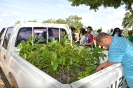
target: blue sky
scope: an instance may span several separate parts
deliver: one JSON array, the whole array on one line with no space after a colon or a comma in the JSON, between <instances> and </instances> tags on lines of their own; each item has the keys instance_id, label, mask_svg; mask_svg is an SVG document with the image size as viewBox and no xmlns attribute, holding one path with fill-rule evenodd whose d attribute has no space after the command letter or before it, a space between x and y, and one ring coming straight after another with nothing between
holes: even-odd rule
<instances>
[{"instance_id":1,"label":"blue sky","mask_svg":"<svg viewBox=\"0 0 133 88\"><path fill-rule=\"evenodd\" d=\"M93 10L89 10L89 7L87 6L82 5L77 7L72 7L70 2L68 2L68 0L31 0L0 0L0 29L5 26L14 24L15 22L19 20L23 22L26 21L35 19L39 22L41 22L44 20L50 19L51 18L55 19L62 18L66 18L70 16L71 15L77 15L81 17L83 17L82 18L81 22L86 26L92 26L94 30L95 29L99 29L101 27L106 31L109 29L117 27L122 28L121 24L122 22L122 20L126 11L125 12L124 6L121 7L117 9L111 8L106 8L100 7L98 11L96 12Z\"/></svg>"}]
</instances>

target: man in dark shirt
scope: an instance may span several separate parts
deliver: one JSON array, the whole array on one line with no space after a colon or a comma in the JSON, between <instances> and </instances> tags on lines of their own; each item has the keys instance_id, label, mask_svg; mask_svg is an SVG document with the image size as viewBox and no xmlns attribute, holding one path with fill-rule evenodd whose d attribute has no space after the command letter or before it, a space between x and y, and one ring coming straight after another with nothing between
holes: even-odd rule
<instances>
[{"instance_id":1,"label":"man in dark shirt","mask_svg":"<svg viewBox=\"0 0 133 88\"><path fill-rule=\"evenodd\" d=\"M73 41L77 41L77 39L75 33L76 29L73 27L71 27L72 35L72 39Z\"/></svg>"}]
</instances>

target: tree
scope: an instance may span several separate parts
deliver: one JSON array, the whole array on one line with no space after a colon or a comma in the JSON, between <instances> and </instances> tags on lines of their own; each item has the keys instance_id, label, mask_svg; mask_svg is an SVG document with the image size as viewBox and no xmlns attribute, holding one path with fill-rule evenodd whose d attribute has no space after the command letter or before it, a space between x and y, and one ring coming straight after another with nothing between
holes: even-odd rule
<instances>
[{"instance_id":1,"label":"tree","mask_svg":"<svg viewBox=\"0 0 133 88\"><path fill-rule=\"evenodd\" d=\"M126 16L123 18L122 26L125 28L129 28L133 27L133 12L128 12L124 15Z\"/></svg>"},{"instance_id":2,"label":"tree","mask_svg":"<svg viewBox=\"0 0 133 88\"><path fill-rule=\"evenodd\" d=\"M124 29L123 33L126 38L128 35L128 29L126 29L128 28Z\"/></svg>"},{"instance_id":3,"label":"tree","mask_svg":"<svg viewBox=\"0 0 133 88\"><path fill-rule=\"evenodd\" d=\"M43 21L42 23L55 23L55 20L51 18L52 19L44 20Z\"/></svg>"},{"instance_id":4,"label":"tree","mask_svg":"<svg viewBox=\"0 0 133 88\"><path fill-rule=\"evenodd\" d=\"M98 9L100 6L104 6L105 8L108 7L112 7L117 8L121 6L121 5L125 5L126 10L132 10L132 8L133 0L67 0L71 2L72 2L72 6L78 6L82 4L87 5L85 6L90 6L90 9L98 10Z\"/></svg>"},{"instance_id":5,"label":"tree","mask_svg":"<svg viewBox=\"0 0 133 88\"><path fill-rule=\"evenodd\" d=\"M62 24L66 24L66 20L64 19L59 18L59 19L56 20L51 18L52 19L45 20L44 19L42 23L51 23Z\"/></svg>"},{"instance_id":6,"label":"tree","mask_svg":"<svg viewBox=\"0 0 133 88\"><path fill-rule=\"evenodd\" d=\"M102 32L103 28L102 27L99 28Z\"/></svg>"},{"instance_id":7,"label":"tree","mask_svg":"<svg viewBox=\"0 0 133 88\"><path fill-rule=\"evenodd\" d=\"M83 22L82 24L80 20L83 18L76 16L78 15L73 15L69 16L67 19L66 17L66 21L69 27L74 27L78 30L83 27Z\"/></svg>"},{"instance_id":8,"label":"tree","mask_svg":"<svg viewBox=\"0 0 133 88\"><path fill-rule=\"evenodd\" d=\"M30 20L27 22L37 22L37 20L35 19L34 20Z\"/></svg>"},{"instance_id":9,"label":"tree","mask_svg":"<svg viewBox=\"0 0 133 88\"><path fill-rule=\"evenodd\" d=\"M62 19L60 18L56 20L55 23L62 24L66 24L67 23L65 19Z\"/></svg>"},{"instance_id":10,"label":"tree","mask_svg":"<svg viewBox=\"0 0 133 88\"><path fill-rule=\"evenodd\" d=\"M78 15L72 15L67 18L63 19L60 18L56 20L51 18L52 19L45 20L44 19L42 23L51 23L62 24L66 24L70 27L74 27L78 30L84 26L83 23L82 24L80 20L83 18L76 16Z\"/></svg>"},{"instance_id":11,"label":"tree","mask_svg":"<svg viewBox=\"0 0 133 88\"><path fill-rule=\"evenodd\" d=\"M14 23L16 24L20 24L20 21L19 20Z\"/></svg>"}]
</instances>

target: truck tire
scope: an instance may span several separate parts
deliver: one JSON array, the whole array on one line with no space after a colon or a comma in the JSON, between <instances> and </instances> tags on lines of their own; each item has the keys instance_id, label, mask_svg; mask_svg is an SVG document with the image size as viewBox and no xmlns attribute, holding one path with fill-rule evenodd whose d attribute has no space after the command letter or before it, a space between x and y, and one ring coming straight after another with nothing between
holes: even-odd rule
<instances>
[{"instance_id":1,"label":"truck tire","mask_svg":"<svg viewBox=\"0 0 133 88\"><path fill-rule=\"evenodd\" d=\"M5 75L2 70L0 66L0 72L1 78L3 82L4 83L6 88L11 88L11 86Z\"/></svg>"},{"instance_id":2,"label":"truck tire","mask_svg":"<svg viewBox=\"0 0 133 88\"><path fill-rule=\"evenodd\" d=\"M19 88L17 82L12 74L13 73L9 73L9 76L11 84L11 88Z\"/></svg>"}]
</instances>

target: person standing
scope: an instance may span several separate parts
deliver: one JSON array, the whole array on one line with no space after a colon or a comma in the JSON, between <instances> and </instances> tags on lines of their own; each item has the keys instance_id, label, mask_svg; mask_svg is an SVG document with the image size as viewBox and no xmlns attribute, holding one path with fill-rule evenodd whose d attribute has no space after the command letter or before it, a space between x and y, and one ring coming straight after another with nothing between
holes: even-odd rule
<instances>
[{"instance_id":1,"label":"person standing","mask_svg":"<svg viewBox=\"0 0 133 88\"><path fill-rule=\"evenodd\" d=\"M86 40L86 39L88 35L87 30L86 32L85 30L84 35L83 34L80 40L80 44L81 46L85 44Z\"/></svg>"},{"instance_id":2,"label":"person standing","mask_svg":"<svg viewBox=\"0 0 133 88\"><path fill-rule=\"evenodd\" d=\"M120 33L121 37L124 37L123 30L124 29L120 29Z\"/></svg>"},{"instance_id":3,"label":"person standing","mask_svg":"<svg viewBox=\"0 0 133 88\"><path fill-rule=\"evenodd\" d=\"M131 30L129 31L128 32L128 36L126 38L133 43L133 39L132 32Z\"/></svg>"},{"instance_id":4,"label":"person standing","mask_svg":"<svg viewBox=\"0 0 133 88\"><path fill-rule=\"evenodd\" d=\"M113 29L110 29L109 35L112 35L113 33Z\"/></svg>"},{"instance_id":5,"label":"person standing","mask_svg":"<svg viewBox=\"0 0 133 88\"><path fill-rule=\"evenodd\" d=\"M133 88L133 43L132 43L128 40L124 38L120 37L115 37L108 35L110 34L102 33L101 33L97 36L96 41L100 46L108 47L107 48L109 49L109 53L108 60L104 63L98 66L96 70L98 71L102 69L107 67L116 63L122 63L123 68L124 72L124 75L126 79L127 85L128 83L129 88Z\"/></svg>"},{"instance_id":6,"label":"person standing","mask_svg":"<svg viewBox=\"0 0 133 88\"><path fill-rule=\"evenodd\" d=\"M92 33L91 35L92 30L93 30L91 26L88 26L87 29L88 36L86 38L86 43L82 45L84 46L88 46L91 47L93 45L93 41L94 39Z\"/></svg>"},{"instance_id":7,"label":"person standing","mask_svg":"<svg viewBox=\"0 0 133 88\"><path fill-rule=\"evenodd\" d=\"M100 32L101 34L101 30L99 28L96 33L94 39L96 47L97 46L99 46L96 42L96 37L97 37ZM102 46L102 48L103 48L103 47Z\"/></svg>"},{"instance_id":8,"label":"person standing","mask_svg":"<svg viewBox=\"0 0 133 88\"><path fill-rule=\"evenodd\" d=\"M84 28L80 28L79 38L79 42L81 38L84 34L85 33L85 29Z\"/></svg>"},{"instance_id":9,"label":"person standing","mask_svg":"<svg viewBox=\"0 0 133 88\"><path fill-rule=\"evenodd\" d=\"M112 36L115 36L122 37L120 28L115 28L113 32Z\"/></svg>"},{"instance_id":10,"label":"person standing","mask_svg":"<svg viewBox=\"0 0 133 88\"><path fill-rule=\"evenodd\" d=\"M71 27L72 35L72 39L75 43L77 40L75 33L76 29L73 27Z\"/></svg>"},{"instance_id":11,"label":"person standing","mask_svg":"<svg viewBox=\"0 0 133 88\"><path fill-rule=\"evenodd\" d=\"M101 34L101 31L102 30L98 29L95 36L97 37L100 32Z\"/></svg>"}]
</instances>

